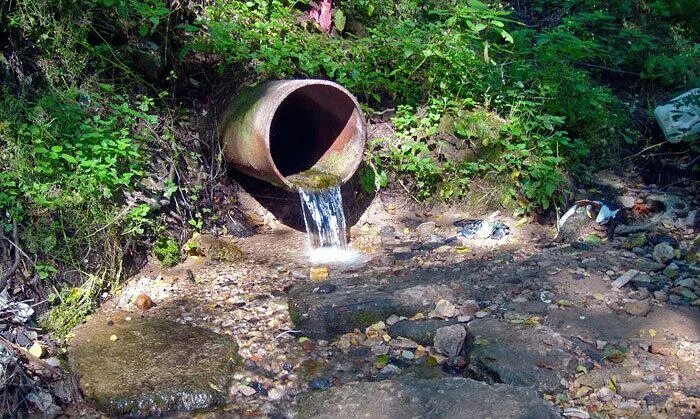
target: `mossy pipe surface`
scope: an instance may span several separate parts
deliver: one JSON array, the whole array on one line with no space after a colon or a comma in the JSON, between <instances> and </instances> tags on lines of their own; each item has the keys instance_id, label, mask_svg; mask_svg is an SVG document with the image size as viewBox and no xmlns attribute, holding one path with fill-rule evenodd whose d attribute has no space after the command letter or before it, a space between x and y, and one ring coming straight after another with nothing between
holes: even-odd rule
<instances>
[{"instance_id":1,"label":"mossy pipe surface","mask_svg":"<svg viewBox=\"0 0 700 419\"><path fill-rule=\"evenodd\" d=\"M361 163L367 135L366 123L355 97L342 86L326 80L285 80L268 82L245 90L233 100L222 117L219 134L225 158L239 171L290 190L297 190L286 178L310 169L314 169L336 176L343 182L350 179Z\"/></svg>"}]
</instances>

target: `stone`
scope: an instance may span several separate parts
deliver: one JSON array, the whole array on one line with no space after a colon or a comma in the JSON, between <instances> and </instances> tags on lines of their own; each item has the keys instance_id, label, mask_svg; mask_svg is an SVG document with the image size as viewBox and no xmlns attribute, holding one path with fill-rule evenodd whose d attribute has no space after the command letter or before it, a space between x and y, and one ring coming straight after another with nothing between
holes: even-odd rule
<instances>
[{"instance_id":1,"label":"stone","mask_svg":"<svg viewBox=\"0 0 700 419\"><path fill-rule=\"evenodd\" d=\"M425 222L421 224L416 228L416 232L419 238L424 239L432 235L434 231L435 231L437 227L435 222Z\"/></svg>"},{"instance_id":2,"label":"stone","mask_svg":"<svg viewBox=\"0 0 700 419\"><path fill-rule=\"evenodd\" d=\"M329 268L326 266L314 266L310 268L309 273L309 277L311 281L317 282L326 281L329 277Z\"/></svg>"},{"instance_id":3,"label":"stone","mask_svg":"<svg viewBox=\"0 0 700 419\"><path fill-rule=\"evenodd\" d=\"M675 257L674 248L668 244L664 242L658 244L654 247L653 254L653 258L656 262L661 263L665 263L671 260Z\"/></svg>"},{"instance_id":4,"label":"stone","mask_svg":"<svg viewBox=\"0 0 700 419\"><path fill-rule=\"evenodd\" d=\"M247 397L252 396L252 395L256 394L256 390L253 388L249 386L245 385L238 385L236 388L237 391Z\"/></svg>"},{"instance_id":5,"label":"stone","mask_svg":"<svg viewBox=\"0 0 700 419\"><path fill-rule=\"evenodd\" d=\"M392 364L388 364L379 371L380 374L385 375L396 375L400 374L401 370L398 366Z\"/></svg>"},{"instance_id":6,"label":"stone","mask_svg":"<svg viewBox=\"0 0 700 419\"><path fill-rule=\"evenodd\" d=\"M626 209L631 209L635 204L636 198L628 195L618 196L618 200L622 206Z\"/></svg>"},{"instance_id":7,"label":"stone","mask_svg":"<svg viewBox=\"0 0 700 419\"><path fill-rule=\"evenodd\" d=\"M668 300L668 296L665 292L661 291L654 291L653 294L655 299L656 299L659 301L664 302Z\"/></svg>"},{"instance_id":8,"label":"stone","mask_svg":"<svg viewBox=\"0 0 700 419\"><path fill-rule=\"evenodd\" d=\"M489 383L500 382L517 386L531 386L546 392L559 392L565 388L564 382L570 377L576 364L576 359L566 348L547 345L544 341L558 342L562 340L561 336L544 326L533 328L523 328L510 323L491 318L473 321L469 325L469 332L473 339L474 344L470 345L470 361L469 368L473 374Z\"/></svg>"},{"instance_id":9,"label":"stone","mask_svg":"<svg viewBox=\"0 0 700 419\"><path fill-rule=\"evenodd\" d=\"M481 319L489 315L487 311L478 311L475 313L475 317L478 319Z\"/></svg>"},{"instance_id":10,"label":"stone","mask_svg":"<svg viewBox=\"0 0 700 419\"><path fill-rule=\"evenodd\" d=\"M645 316L651 311L651 307L648 301L629 301L624 304L624 311L629 314L635 316Z\"/></svg>"},{"instance_id":11,"label":"stone","mask_svg":"<svg viewBox=\"0 0 700 419\"><path fill-rule=\"evenodd\" d=\"M631 281L639 272L639 271L632 269L630 269L611 283L612 287L619 289L621 288Z\"/></svg>"},{"instance_id":12,"label":"stone","mask_svg":"<svg viewBox=\"0 0 700 419\"><path fill-rule=\"evenodd\" d=\"M436 304L434 311L436 316L445 319L454 317L456 313L455 306L450 302L441 298Z\"/></svg>"},{"instance_id":13,"label":"stone","mask_svg":"<svg viewBox=\"0 0 700 419\"><path fill-rule=\"evenodd\" d=\"M459 418L469 419L494 418L534 418L551 419L559 417L537 394L532 388L518 388L503 384L488 385L482 382L460 377L453 377L427 380L410 377L403 377L395 379L373 382L355 382L321 393L307 393L300 396L297 415L300 418L312 418L325 419L347 417L385 419L425 417L454 419ZM377 402L368 402L368 397Z\"/></svg>"},{"instance_id":14,"label":"stone","mask_svg":"<svg viewBox=\"0 0 700 419\"><path fill-rule=\"evenodd\" d=\"M435 319L429 319L425 320L402 320L390 326L387 333L393 338L397 338L402 337L413 341L425 346L431 346L433 343L437 329L455 324L455 321L450 321Z\"/></svg>"},{"instance_id":15,"label":"stone","mask_svg":"<svg viewBox=\"0 0 700 419\"><path fill-rule=\"evenodd\" d=\"M643 288L648 290L658 288L659 284L658 285L659 280L655 281L650 275L645 272L640 272L631 280L631 284L636 288Z\"/></svg>"},{"instance_id":16,"label":"stone","mask_svg":"<svg viewBox=\"0 0 700 419\"><path fill-rule=\"evenodd\" d=\"M173 411L207 409L224 402L224 396L214 388L228 388L228 381L241 362L236 343L228 337L204 329L155 318L136 318L125 322L123 314L108 317L102 314L95 315L74 330L75 336L70 342L68 353L68 364L71 370L80 376L80 383L87 397L93 400L100 410L110 415L159 415ZM110 335L118 335L118 340L110 341Z\"/></svg>"},{"instance_id":17,"label":"stone","mask_svg":"<svg viewBox=\"0 0 700 419\"><path fill-rule=\"evenodd\" d=\"M599 400L605 402L611 401L614 397L615 394L609 387L605 386L607 387L602 387L596 391L596 395L598 399Z\"/></svg>"},{"instance_id":18,"label":"stone","mask_svg":"<svg viewBox=\"0 0 700 419\"><path fill-rule=\"evenodd\" d=\"M458 308L458 314L465 316L473 316L479 310L479 306L477 300L465 300Z\"/></svg>"},{"instance_id":19,"label":"stone","mask_svg":"<svg viewBox=\"0 0 700 419\"><path fill-rule=\"evenodd\" d=\"M185 252L190 255L206 257L216 261L234 262L243 259L244 255L240 248L226 238L217 237L210 234L201 234L195 233L191 239L184 245Z\"/></svg>"},{"instance_id":20,"label":"stone","mask_svg":"<svg viewBox=\"0 0 700 419\"><path fill-rule=\"evenodd\" d=\"M301 330L304 336L316 339L329 339L352 331L356 328L362 330L374 323L386 319L393 314L409 318L433 308L438 300L456 301L454 291L445 285L432 283L428 285L414 285L416 280L401 281L404 288L388 287L373 283L372 279L352 278L333 281L337 288L333 293L325 294L314 293L315 283L300 283L290 289L288 307L290 317L296 328Z\"/></svg>"},{"instance_id":21,"label":"stone","mask_svg":"<svg viewBox=\"0 0 700 419\"><path fill-rule=\"evenodd\" d=\"M386 320L386 324L390 326L400 321L401 320L400 317L394 314L391 314Z\"/></svg>"},{"instance_id":22,"label":"stone","mask_svg":"<svg viewBox=\"0 0 700 419\"><path fill-rule=\"evenodd\" d=\"M460 324L454 324L454 325L442 327L436 330L433 345L435 350L449 357L458 356L464 347L467 332L464 326Z\"/></svg>"},{"instance_id":23,"label":"stone","mask_svg":"<svg viewBox=\"0 0 700 419\"><path fill-rule=\"evenodd\" d=\"M617 384L617 391L622 397L640 400L647 394L651 391L651 387L649 384L642 382L621 382Z\"/></svg>"},{"instance_id":24,"label":"stone","mask_svg":"<svg viewBox=\"0 0 700 419\"><path fill-rule=\"evenodd\" d=\"M631 250L635 248L639 248L645 246L648 241L645 233L639 233L630 236L623 240L623 241L620 247L627 250Z\"/></svg>"}]
</instances>

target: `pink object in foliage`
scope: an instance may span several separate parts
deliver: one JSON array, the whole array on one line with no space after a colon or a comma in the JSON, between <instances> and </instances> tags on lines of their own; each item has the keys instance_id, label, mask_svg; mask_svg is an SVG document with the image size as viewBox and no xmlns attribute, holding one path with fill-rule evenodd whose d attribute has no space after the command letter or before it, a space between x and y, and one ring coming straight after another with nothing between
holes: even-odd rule
<instances>
[{"instance_id":1,"label":"pink object in foliage","mask_svg":"<svg viewBox=\"0 0 700 419\"><path fill-rule=\"evenodd\" d=\"M331 12L332 0L321 0L319 3L320 6L316 6L311 9L309 13L309 17L315 21L320 25L322 31L329 32L331 28L332 22L332 16Z\"/></svg>"}]
</instances>

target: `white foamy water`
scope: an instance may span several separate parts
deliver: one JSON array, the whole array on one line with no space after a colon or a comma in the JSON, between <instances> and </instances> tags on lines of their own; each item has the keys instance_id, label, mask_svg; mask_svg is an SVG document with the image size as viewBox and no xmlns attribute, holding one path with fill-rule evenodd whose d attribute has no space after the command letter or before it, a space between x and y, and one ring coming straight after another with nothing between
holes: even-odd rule
<instances>
[{"instance_id":1,"label":"white foamy water","mask_svg":"<svg viewBox=\"0 0 700 419\"><path fill-rule=\"evenodd\" d=\"M312 264L320 264L327 265L336 263L346 265L358 265L364 263L366 258L363 254L353 249L347 248L344 249L332 247L324 247L320 248L313 248L308 250L307 253L309 260Z\"/></svg>"},{"instance_id":2,"label":"white foamy water","mask_svg":"<svg viewBox=\"0 0 700 419\"><path fill-rule=\"evenodd\" d=\"M317 191L311 191L299 189L303 214L306 228L312 248L327 248L347 249L346 225L342 203L342 198L339 185Z\"/></svg>"},{"instance_id":3,"label":"white foamy water","mask_svg":"<svg viewBox=\"0 0 700 419\"><path fill-rule=\"evenodd\" d=\"M307 255L311 264L341 264L346 266L360 264L366 260L364 255L348 246L345 217L344 216L340 186L336 186L316 191L305 190L300 188L299 192L305 224L308 235L309 245L307 251Z\"/></svg>"}]
</instances>

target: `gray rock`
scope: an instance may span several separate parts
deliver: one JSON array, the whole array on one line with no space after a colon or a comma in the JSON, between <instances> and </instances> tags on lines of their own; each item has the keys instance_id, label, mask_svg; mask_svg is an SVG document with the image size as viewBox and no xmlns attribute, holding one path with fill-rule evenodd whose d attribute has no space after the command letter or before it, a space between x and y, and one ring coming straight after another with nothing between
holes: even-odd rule
<instances>
[{"instance_id":1,"label":"gray rock","mask_svg":"<svg viewBox=\"0 0 700 419\"><path fill-rule=\"evenodd\" d=\"M651 311L651 307L648 301L630 301L624 304L624 308L625 312L631 315L636 316L645 316Z\"/></svg>"},{"instance_id":2,"label":"gray rock","mask_svg":"<svg viewBox=\"0 0 700 419\"><path fill-rule=\"evenodd\" d=\"M298 406L298 417L323 419L345 417L386 419L411 418L479 419L484 418L539 418L546 419L559 417L537 394L532 388L518 388L504 384L488 385L482 382L460 377L423 380L412 377L376 382L355 382L323 392L307 393L301 396Z\"/></svg>"},{"instance_id":3,"label":"gray rock","mask_svg":"<svg viewBox=\"0 0 700 419\"><path fill-rule=\"evenodd\" d=\"M610 284L615 288L619 289L621 288L631 281L639 272L639 271L632 269L630 269L623 274Z\"/></svg>"},{"instance_id":4,"label":"gray rock","mask_svg":"<svg viewBox=\"0 0 700 419\"><path fill-rule=\"evenodd\" d=\"M670 263L663 271L663 275L664 275L669 278L673 279L677 277L679 273L679 269L678 265L674 263Z\"/></svg>"},{"instance_id":5,"label":"gray rock","mask_svg":"<svg viewBox=\"0 0 700 419\"><path fill-rule=\"evenodd\" d=\"M649 384L642 382L622 382L617 384L618 394L620 394L622 397L635 399L639 400L643 399L645 395L651 391L651 387Z\"/></svg>"},{"instance_id":6,"label":"gray rock","mask_svg":"<svg viewBox=\"0 0 700 419\"><path fill-rule=\"evenodd\" d=\"M634 269L635 269L641 272L657 272L662 270L667 266L664 264L655 262L655 261L644 258L635 261L634 265Z\"/></svg>"},{"instance_id":7,"label":"gray rock","mask_svg":"<svg viewBox=\"0 0 700 419\"><path fill-rule=\"evenodd\" d=\"M467 332L464 326L460 324L454 324L454 325L442 327L436 330L433 346L437 351L447 356L452 357L459 355L464 347L465 340L467 335Z\"/></svg>"},{"instance_id":8,"label":"gray rock","mask_svg":"<svg viewBox=\"0 0 700 419\"><path fill-rule=\"evenodd\" d=\"M605 402L611 401L613 398L615 394L610 388L606 386L607 387L601 387L596 393L598 400Z\"/></svg>"},{"instance_id":9,"label":"gray rock","mask_svg":"<svg viewBox=\"0 0 700 419\"><path fill-rule=\"evenodd\" d=\"M633 207L635 203L636 199L636 198L632 196L624 195L625 196L620 196L619 195L618 200L623 207L627 209L629 209Z\"/></svg>"},{"instance_id":10,"label":"gray rock","mask_svg":"<svg viewBox=\"0 0 700 419\"><path fill-rule=\"evenodd\" d=\"M419 238L423 239L429 237L436 229L436 223L434 222L424 222L417 227L416 232Z\"/></svg>"},{"instance_id":11,"label":"gray rock","mask_svg":"<svg viewBox=\"0 0 700 419\"><path fill-rule=\"evenodd\" d=\"M565 388L561 378L569 379L576 364L576 358L570 354L561 337L550 329L543 326L536 328L520 328L512 324L494 319L474 320L469 326L469 332L474 338L470 353L470 371L490 383L500 382L518 386L532 386L547 392L558 392ZM560 342L561 347L546 345L543 341Z\"/></svg>"},{"instance_id":12,"label":"gray rock","mask_svg":"<svg viewBox=\"0 0 700 419\"><path fill-rule=\"evenodd\" d=\"M80 383L86 395L93 400L100 410L110 415L147 416L158 415L172 411L207 409L225 401L223 394L212 387L228 388L228 381L240 360L236 343L226 336L213 333L205 329L180 324L163 319L145 318L126 321L121 314L117 320L114 316L95 315L84 324L75 329L68 353L70 369L80 376Z\"/></svg>"},{"instance_id":13,"label":"gray rock","mask_svg":"<svg viewBox=\"0 0 700 419\"><path fill-rule=\"evenodd\" d=\"M389 327L388 333L392 338L403 337L411 340L425 346L431 346L433 343L437 329L454 324L456 322L437 319L429 319L427 320L405 320L399 321Z\"/></svg>"},{"instance_id":14,"label":"gray rock","mask_svg":"<svg viewBox=\"0 0 700 419\"><path fill-rule=\"evenodd\" d=\"M446 300L442 299L437 302L434 310L435 316L446 319L454 317L456 314L455 306L450 302Z\"/></svg>"},{"instance_id":15,"label":"gray rock","mask_svg":"<svg viewBox=\"0 0 700 419\"><path fill-rule=\"evenodd\" d=\"M664 302L668 300L668 296L665 292L661 291L654 291L653 295L655 296L653 297L659 301Z\"/></svg>"},{"instance_id":16,"label":"gray rock","mask_svg":"<svg viewBox=\"0 0 700 419\"><path fill-rule=\"evenodd\" d=\"M664 242L658 244L654 247L653 254L653 258L656 262L661 263L665 263L673 259L675 255L674 254L674 248L668 244Z\"/></svg>"},{"instance_id":17,"label":"gray rock","mask_svg":"<svg viewBox=\"0 0 700 419\"><path fill-rule=\"evenodd\" d=\"M416 285L416 281L404 281L398 286L389 287L376 283L371 279L354 279L333 281L337 289L331 294L314 293L315 284L311 283L298 284L289 291L289 309L290 317L295 325L306 336L317 339L329 339L338 335L350 332L356 328L363 329L372 324L386 319L393 314L410 317L419 312L427 312L435 306L436 302L442 299L456 301L454 293L448 286L434 283Z\"/></svg>"}]
</instances>

